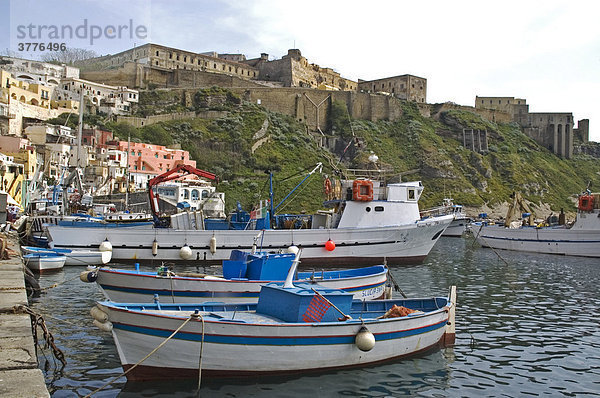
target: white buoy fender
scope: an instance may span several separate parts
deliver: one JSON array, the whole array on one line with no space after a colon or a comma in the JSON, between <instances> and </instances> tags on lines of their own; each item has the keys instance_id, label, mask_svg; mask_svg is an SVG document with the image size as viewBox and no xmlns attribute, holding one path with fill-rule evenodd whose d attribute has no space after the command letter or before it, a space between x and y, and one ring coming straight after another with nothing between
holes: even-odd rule
<instances>
[{"instance_id":1,"label":"white buoy fender","mask_svg":"<svg viewBox=\"0 0 600 398\"><path fill-rule=\"evenodd\" d=\"M155 240L154 239L152 246L152 255L155 256L158 254L158 242Z\"/></svg>"},{"instance_id":2,"label":"white buoy fender","mask_svg":"<svg viewBox=\"0 0 600 398\"><path fill-rule=\"evenodd\" d=\"M357 334L355 340L356 345L360 350L365 352L370 350L374 347L375 343L375 338L373 334L369 331L367 327L363 325Z\"/></svg>"},{"instance_id":3,"label":"white buoy fender","mask_svg":"<svg viewBox=\"0 0 600 398\"><path fill-rule=\"evenodd\" d=\"M91 283L96 281L97 279L97 272L92 270L85 270L87 271L82 271L80 274L80 279L82 282Z\"/></svg>"},{"instance_id":4,"label":"white buoy fender","mask_svg":"<svg viewBox=\"0 0 600 398\"><path fill-rule=\"evenodd\" d=\"M192 259L193 255L192 249L191 249L187 244L180 248L180 257L184 260L188 260Z\"/></svg>"},{"instance_id":5,"label":"white buoy fender","mask_svg":"<svg viewBox=\"0 0 600 398\"><path fill-rule=\"evenodd\" d=\"M102 310L97 306L95 306L90 309L90 313L93 319L103 323L108 321L108 314Z\"/></svg>"},{"instance_id":6,"label":"white buoy fender","mask_svg":"<svg viewBox=\"0 0 600 398\"><path fill-rule=\"evenodd\" d=\"M216 237L213 235L210 240L209 245L210 250L211 254L215 254L217 249L217 244Z\"/></svg>"},{"instance_id":7,"label":"white buoy fender","mask_svg":"<svg viewBox=\"0 0 600 398\"><path fill-rule=\"evenodd\" d=\"M112 245L108 239L105 239L99 246L99 251L112 251Z\"/></svg>"},{"instance_id":8,"label":"white buoy fender","mask_svg":"<svg viewBox=\"0 0 600 398\"><path fill-rule=\"evenodd\" d=\"M393 294L392 287L391 285L386 285L384 289L384 298L387 299L391 299Z\"/></svg>"},{"instance_id":9,"label":"white buoy fender","mask_svg":"<svg viewBox=\"0 0 600 398\"><path fill-rule=\"evenodd\" d=\"M294 245L287 247L287 253L297 254L299 250L300 249L296 246Z\"/></svg>"},{"instance_id":10,"label":"white buoy fender","mask_svg":"<svg viewBox=\"0 0 600 398\"><path fill-rule=\"evenodd\" d=\"M101 330L107 332L112 332L113 327L112 323L108 321L106 322L99 322L98 320L94 319L93 322L93 324Z\"/></svg>"}]
</instances>

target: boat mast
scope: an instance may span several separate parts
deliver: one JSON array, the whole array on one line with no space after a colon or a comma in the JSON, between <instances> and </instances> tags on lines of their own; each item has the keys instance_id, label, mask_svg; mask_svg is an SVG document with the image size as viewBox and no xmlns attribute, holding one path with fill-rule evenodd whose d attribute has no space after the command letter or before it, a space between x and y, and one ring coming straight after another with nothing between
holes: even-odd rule
<instances>
[{"instance_id":1,"label":"boat mast","mask_svg":"<svg viewBox=\"0 0 600 398\"><path fill-rule=\"evenodd\" d=\"M269 184L270 204L270 218L271 218L270 223L272 226L272 222L274 219L274 204L273 181L273 175L272 171L270 171L269 176Z\"/></svg>"},{"instance_id":2,"label":"boat mast","mask_svg":"<svg viewBox=\"0 0 600 398\"><path fill-rule=\"evenodd\" d=\"M128 206L129 186L129 166L130 146L130 135L128 132L128 143L127 147L126 166L126 185L125 206L125 210L128 210Z\"/></svg>"},{"instance_id":3,"label":"boat mast","mask_svg":"<svg viewBox=\"0 0 600 398\"><path fill-rule=\"evenodd\" d=\"M76 166L78 169L81 165L81 162L80 157L82 133L83 119L83 113L84 95L83 88L81 88L79 107L79 120L77 140L77 162Z\"/></svg>"}]
</instances>

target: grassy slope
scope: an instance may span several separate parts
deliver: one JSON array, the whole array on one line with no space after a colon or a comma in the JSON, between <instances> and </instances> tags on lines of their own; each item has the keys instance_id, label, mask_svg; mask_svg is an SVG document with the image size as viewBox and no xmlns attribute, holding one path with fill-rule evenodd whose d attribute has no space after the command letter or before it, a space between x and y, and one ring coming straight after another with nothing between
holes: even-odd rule
<instances>
[{"instance_id":1,"label":"grassy slope","mask_svg":"<svg viewBox=\"0 0 600 398\"><path fill-rule=\"evenodd\" d=\"M459 203L472 206L495 205L509 200L509 194L518 189L526 199L536 204L548 203L555 211L563 207L567 210L575 210L569 196L583 191L590 180L594 186L599 186L598 160L587 156L578 156L570 160L560 159L520 132L518 126L511 124L494 124L470 112L454 110L444 113L439 121L421 116L414 104L404 103L404 117L394 122L353 120L352 129L356 136L362 137L367 145L346 166L361 167L371 150L377 154L382 164L391 166L398 173L417 168L421 171L403 178L422 180L426 188L422 200L422 207L438 205L444 197L450 195ZM204 104L208 95L222 95L217 109L229 111L226 117L215 120L195 119L164 122L154 125L153 135L165 133L191 153L199 168L214 172L221 177L220 189L226 193L227 209L232 209L238 199L247 210L260 199L268 197L268 170L275 170L276 205L318 161L325 162L326 154L306 132L305 128L290 117L268 111L259 106L241 103L222 89L202 90L196 98ZM283 212L311 211L319 208L323 199L321 178L313 175ZM459 139L463 128L487 129L488 133L489 151L483 155L463 148ZM253 136L268 117L269 122L268 133L272 138L252 155ZM346 138L350 134L348 121L333 120L332 125L337 126L336 133ZM150 94L143 113L154 113L152 97L157 94ZM170 109L174 108L162 94L159 99ZM344 117L338 111L335 117Z\"/></svg>"}]
</instances>

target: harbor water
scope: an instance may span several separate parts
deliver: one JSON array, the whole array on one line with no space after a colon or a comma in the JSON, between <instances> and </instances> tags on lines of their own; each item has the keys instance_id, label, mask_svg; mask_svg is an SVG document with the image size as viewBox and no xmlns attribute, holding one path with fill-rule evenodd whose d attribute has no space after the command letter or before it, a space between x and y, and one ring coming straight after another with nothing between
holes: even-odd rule
<instances>
[{"instance_id":1,"label":"harbor water","mask_svg":"<svg viewBox=\"0 0 600 398\"><path fill-rule=\"evenodd\" d=\"M458 305L456 315L456 343L454 347L435 349L418 357L370 367L306 376L214 381L204 378L200 395L210 397L313 397L389 397L412 396L441 397L596 396L600 395L600 259L528 254L480 248L467 238L441 238L422 265L392 267L391 272L405 294L412 297L437 295L445 297L451 284L458 288ZM66 267L61 272L39 277L42 287L65 282L30 301L34 310L43 315L57 345L65 354L68 363L62 370L49 349L38 350L38 355L52 397L83 397L123 373L111 335L93 326L89 310L102 295L96 285L81 282L78 277L83 267ZM140 397L195 396L198 381L170 381L133 383L120 376L115 383L94 395L98 397ZM206 269L218 273L218 267Z\"/></svg>"}]
</instances>

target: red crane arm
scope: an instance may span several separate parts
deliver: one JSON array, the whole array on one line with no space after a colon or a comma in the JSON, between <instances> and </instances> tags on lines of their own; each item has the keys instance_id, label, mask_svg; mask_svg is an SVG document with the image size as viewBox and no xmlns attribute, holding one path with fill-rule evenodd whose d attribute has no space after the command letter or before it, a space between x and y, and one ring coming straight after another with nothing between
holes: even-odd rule
<instances>
[{"instance_id":1,"label":"red crane arm","mask_svg":"<svg viewBox=\"0 0 600 398\"><path fill-rule=\"evenodd\" d=\"M181 164L175 168L153 178L148 183L148 191L150 202L150 207L152 212L155 217L159 217L159 210L157 197L154 193L152 188L161 183L182 177L189 174L193 174L211 180L218 180L216 175L207 171L201 170L189 165Z\"/></svg>"}]
</instances>

